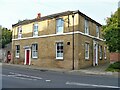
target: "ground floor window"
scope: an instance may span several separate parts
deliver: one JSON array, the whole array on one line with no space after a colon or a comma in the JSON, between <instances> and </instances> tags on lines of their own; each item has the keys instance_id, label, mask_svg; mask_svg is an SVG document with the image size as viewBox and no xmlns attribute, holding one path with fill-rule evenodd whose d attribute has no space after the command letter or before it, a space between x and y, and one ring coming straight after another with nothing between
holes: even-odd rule
<instances>
[{"instance_id":1,"label":"ground floor window","mask_svg":"<svg viewBox=\"0 0 120 90\"><path fill-rule=\"evenodd\" d=\"M32 44L32 58L38 58L38 44Z\"/></svg>"},{"instance_id":2,"label":"ground floor window","mask_svg":"<svg viewBox=\"0 0 120 90\"><path fill-rule=\"evenodd\" d=\"M20 52L20 45L16 45L16 53L15 54L16 58L19 58Z\"/></svg>"},{"instance_id":3,"label":"ground floor window","mask_svg":"<svg viewBox=\"0 0 120 90\"><path fill-rule=\"evenodd\" d=\"M85 59L89 59L89 43L85 43Z\"/></svg>"},{"instance_id":4,"label":"ground floor window","mask_svg":"<svg viewBox=\"0 0 120 90\"><path fill-rule=\"evenodd\" d=\"M56 59L63 59L63 42L57 42L56 45Z\"/></svg>"},{"instance_id":5,"label":"ground floor window","mask_svg":"<svg viewBox=\"0 0 120 90\"><path fill-rule=\"evenodd\" d=\"M99 58L102 59L102 46L100 44L99 49Z\"/></svg>"},{"instance_id":6,"label":"ground floor window","mask_svg":"<svg viewBox=\"0 0 120 90\"><path fill-rule=\"evenodd\" d=\"M104 47L104 59L108 58L106 56L107 47Z\"/></svg>"}]
</instances>

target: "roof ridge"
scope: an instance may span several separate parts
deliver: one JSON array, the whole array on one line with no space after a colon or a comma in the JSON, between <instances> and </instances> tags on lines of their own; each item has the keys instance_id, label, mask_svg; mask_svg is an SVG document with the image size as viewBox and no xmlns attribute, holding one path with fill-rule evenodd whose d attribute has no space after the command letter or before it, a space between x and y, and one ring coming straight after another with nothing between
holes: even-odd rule
<instances>
[{"instance_id":1,"label":"roof ridge","mask_svg":"<svg viewBox=\"0 0 120 90\"><path fill-rule=\"evenodd\" d=\"M67 15L71 14L75 13L74 14L78 13L83 16L96 23L99 25L102 25L96 21L83 13L78 10L74 10L74 11L69 10L67 11L61 12L48 15L44 16L42 16L42 17L38 19L39 18L30 19L26 19L21 21L17 23L12 25L12 27L22 25L31 23L37 21L43 21L43 20L57 18L58 17Z\"/></svg>"}]
</instances>

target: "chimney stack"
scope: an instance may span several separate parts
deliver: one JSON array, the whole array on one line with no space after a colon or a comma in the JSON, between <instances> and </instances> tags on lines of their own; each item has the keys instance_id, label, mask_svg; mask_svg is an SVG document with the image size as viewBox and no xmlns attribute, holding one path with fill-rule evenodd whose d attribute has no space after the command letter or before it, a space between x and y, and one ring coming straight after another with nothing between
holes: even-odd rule
<instances>
[{"instance_id":1,"label":"chimney stack","mask_svg":"<svg viewBox=\"0 0 120 90\"><path fill-rule=\"evenodd\" d=\"M37 19L40 19L41 17L41 13L39 13L38 12Z\"/></svg>"}]
</instances>

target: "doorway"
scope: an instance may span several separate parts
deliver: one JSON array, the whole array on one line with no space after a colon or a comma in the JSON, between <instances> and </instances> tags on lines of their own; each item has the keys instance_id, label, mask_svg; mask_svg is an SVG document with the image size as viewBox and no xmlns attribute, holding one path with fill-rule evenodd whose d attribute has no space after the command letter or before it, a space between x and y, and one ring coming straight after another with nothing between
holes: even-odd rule
<instances>
[{"instance_id":1,"label":"doorway","mask_svg":"<svg viewBox=\"0 0 120 90\"><path fill-rule=\"evenodd\" d=\"M30 49L25 49L25 60L24 64L26 65L30 65L31 57L30 59L31 56Z\"/></svg>"}]
</instances>

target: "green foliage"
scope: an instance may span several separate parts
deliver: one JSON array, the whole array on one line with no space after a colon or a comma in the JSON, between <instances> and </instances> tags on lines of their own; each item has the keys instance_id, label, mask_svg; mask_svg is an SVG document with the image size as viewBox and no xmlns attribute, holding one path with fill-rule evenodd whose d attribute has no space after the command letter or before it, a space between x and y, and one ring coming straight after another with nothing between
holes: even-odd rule
<instances>
[{"instance_id":1,"label":"green foliage","mask_svg":"<svg viewBox=\"0 0 120 90\"><path fill-rule=\"evenodd\" d=\"M2 46L2 27L0 25L0 49Z\"/></svg>"},{"instance_id":2,"label":"green foliage","mask_svg":"<svg viewBox=\"0 0 120 90\"><path fill-rule=\"evenodd\" d=\"M108 68L107 67L106 71L110 71L115 72L115 71L120 72L120 61L116 62L112 64L110 64Z\"/></svg>"},{"instance_id":3,"label":"green foliage","mask_svg":"<svg viewBox=\"0 0 120 90\"><path fill-rule=\"evenodd\" d=\"M0 27L0 34L1 32L0 37L0 45L3 49L4 48L6 44L10 43L12 40L12 33L9 29Z\"/></svg>"},{"instance_id":4,"label":"green foliage","mask_svg":"<svg viewBox=\"0 0 120 90\"><path fill-rule=\"evenodd\" d=\"M106 23L107 21L107 24L103 26L103 34L105 41L106 39L106 44L108 45L110 53L111 52L120 52L120 20L119 22L120 18L119 16L118 18L120 11L120 7L113 15L112 14L110 18L107 18Z\"/></svg>"}]
</instances>

